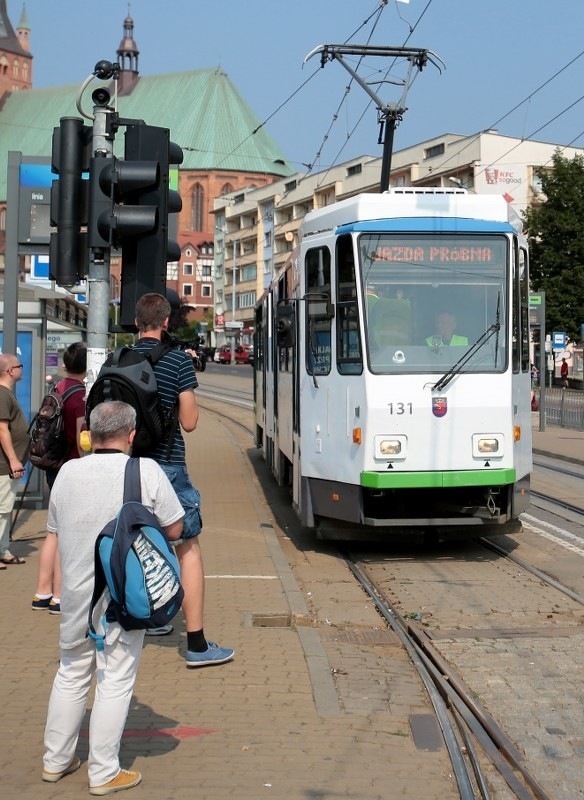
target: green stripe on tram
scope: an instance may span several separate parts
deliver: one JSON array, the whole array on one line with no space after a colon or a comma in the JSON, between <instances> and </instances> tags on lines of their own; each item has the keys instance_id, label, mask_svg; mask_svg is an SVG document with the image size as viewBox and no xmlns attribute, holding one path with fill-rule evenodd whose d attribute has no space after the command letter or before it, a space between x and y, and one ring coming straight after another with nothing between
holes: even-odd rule
<instances>
[{"instance_id":1,"label":"green stripe on tram","mask_svg":"<svg viewBox=\"0 0 584 800\"><path fill-rule=\"evenodd\" d=\"M361 486L374 489L425 488L451 488L467 486L495 486L512 484L516 482L516 469L511 468L507 469L494 469L459 471L413 472L379 472L365 471L361 473Z\"/></svg>"}]
</instances>

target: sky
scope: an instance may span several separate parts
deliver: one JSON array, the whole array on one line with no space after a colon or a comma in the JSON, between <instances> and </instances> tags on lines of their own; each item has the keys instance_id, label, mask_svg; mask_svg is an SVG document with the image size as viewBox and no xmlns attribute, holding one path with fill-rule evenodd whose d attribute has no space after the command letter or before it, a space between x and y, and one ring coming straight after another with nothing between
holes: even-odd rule
<instances>
[{"instance_id":1,"label":"sky","mask_svg":"<svg viewBox=\"0 0 584 800\"><path fill-rule=\"evenodd\" d=\"M405 92L405 111L395 133L394 150L405 148L447 132L467 135L493 128L506 135L584 148L584 4L579 0L409 0L232 0L130 0L141 75L154 75L221 66L296 170L303 171L309 166L316 171L361 155L382 156L375 103L337 60L327 61L322 69L319 54L302 63L318 45L350 43L417 48L433 51L438 68L429 62ZM30 30L34 88L84 83L100 59L115 60L128 10L128 0L25 0ZM367 82L384 79L383 83L368 84L384 104L403 100L407 63L386 57L359 61L358 56L347 56L347 62ZM22 0L6 0L9 18L16 29L22 9Z\"/></svg>"}]
</instances>

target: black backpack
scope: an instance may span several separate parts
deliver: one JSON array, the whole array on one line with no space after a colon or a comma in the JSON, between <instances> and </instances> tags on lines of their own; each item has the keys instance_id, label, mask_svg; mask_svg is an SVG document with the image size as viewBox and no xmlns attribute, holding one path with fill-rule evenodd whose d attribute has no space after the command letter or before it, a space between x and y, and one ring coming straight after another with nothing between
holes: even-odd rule
<instances>
[{"instance_id":1,"label":"black backpack","mask_svg":"<svg viewBox=\"0 0 584 800\"><path fill-rule=\"evenodd\" d=\"M69 455L64 426L64 404L71 395L79 391L85 392L85 386L81 384L69 387L62 395L54 386L43 399L39 410L32 422L30 428L30 444L28 458L32 465L43 471L57 471L67 459Z\"/></svg>"},{"instance_id":2,"label":"black backpack","mask_svg":"<svg viewBox=\"0 0 584 800\"><path fill-rule=\"evenodd\" d=\"M154 514L141 503L140 459L129 458L125 470L123 505L117 516L106 525L98 535L95 545L95 574L94 589L88 616L88 636L95 641L98 650L103 650L104 634L97 634L93 621L94 611L106 587L110 590L110 601L105 614L106 621L116 621L126 630L154 628L167 624L179 611L184 595L180 580L180 571L177 557L165 537Z\"/></svg>"},{"instance_id":3,"label":"black backpack","mask_svg":"<svg viewBox=\"0 0 584 800\"><path fill-rule=\"evenodd\" d=\"M90 412L101 402L117 400L129 403L137 412L136 433L132 449L132 456L138 456L146 454L162 441L166 441L170 452L178 421L176 407L171 413L166 410L160 399L153 367L161 357L172 349L168 344L159 344L145 355L128 346L118 348L114 353L109 355L102 367L88 395L86 403L86 421L89 428Z\"/></svg>"}]
</instances>

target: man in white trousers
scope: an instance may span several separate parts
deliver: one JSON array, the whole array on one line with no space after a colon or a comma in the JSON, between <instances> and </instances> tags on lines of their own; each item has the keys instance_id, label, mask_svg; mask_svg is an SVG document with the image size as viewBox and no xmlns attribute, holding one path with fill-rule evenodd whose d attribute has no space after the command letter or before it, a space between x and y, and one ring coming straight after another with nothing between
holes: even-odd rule
<instances>
[{"instance_id":1,"label":"man in white trousers","mask_svg":"<svg viewBox=\"0 0 584 800\"><path fill-rule=\"evenodd\" d=\"M90 795L104 796L135 786L141 781L140 772L120 769L119 749L136 678L144 637L144 630L125 631L116 622L108 622L104 652L97 653L94 640L86 637L88 613L94 585L94 551L96 538L104 526L115 517L122 506L125 468L135 433L136 411L121 401L101 403L91 413L90 424L93 454L67 462L59 472L50 495L47 529L57 535L62 574L60 637L60 664L50 696L46 727L42 779L48 782L56 782L80 768L80 761L75 752L93 678L97 679L90 723L88 769ZM170 483L158 465L150 459L140 459L142 503L153 512L169 541L180 538L184 512Z\"/></svg>"}]
</instances>

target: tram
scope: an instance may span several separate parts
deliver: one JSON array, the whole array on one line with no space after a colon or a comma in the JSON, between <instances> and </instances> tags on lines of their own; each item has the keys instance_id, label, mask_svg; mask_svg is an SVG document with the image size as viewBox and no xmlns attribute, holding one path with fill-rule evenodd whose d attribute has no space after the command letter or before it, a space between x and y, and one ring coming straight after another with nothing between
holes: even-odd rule
<instances>
[{"instance_id":1,"label":"tram","mask_svg":"<svg viewBox=\"0 0 584 800\"><path fill-rule=\"evenodd\" d=\"M303 219L297 248L255 307L255 441L280 485L289 484L293 506L303 524L324 538L355 538L359 533L385 536L418 532L435 535L488 535L518 529L518 515L527 508L532 467L528 290L528 249L519 218L501 196L473 194L458 188L393 188L380 194L362 194L311 212Z\"/></svg>"}]
</instances>

